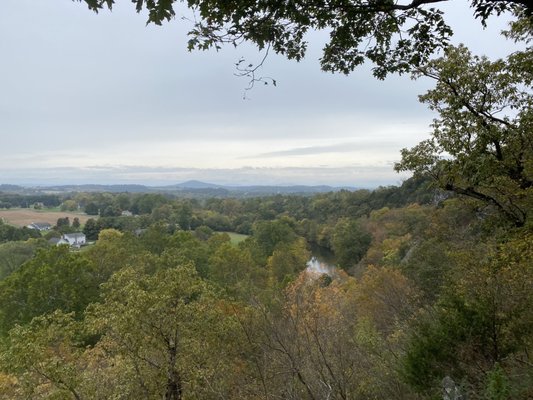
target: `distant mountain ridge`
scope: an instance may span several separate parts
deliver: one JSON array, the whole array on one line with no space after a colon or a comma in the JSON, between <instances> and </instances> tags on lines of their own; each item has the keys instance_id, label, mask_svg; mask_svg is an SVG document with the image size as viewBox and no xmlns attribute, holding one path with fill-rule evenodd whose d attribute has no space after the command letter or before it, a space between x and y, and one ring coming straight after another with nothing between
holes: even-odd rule
<instances>
[{"instance_id":1,"label":"distant mountain ridge","mask_svg":"<svg viewBox=\"0 0 533 400\"><path fill-rule=\"evenodd\" d=\"M191 180L184 182L174 185L171 186L180 188L197 189L209 189L222 188L225 186L223 185L218 185L210 183L208 183L196 180Z\"/></svg>"},{"instance_id":2,"label":"distant mountain ridge","mask_svg":"<svg viewBox=\"0 0 533 400\"><path fill-rule=\"evenodd\" d=\"M0 192L19 191L24 189L24 187L23 186L8 184L0 184Z\"/></svg>"},{"instance_id":3,"label":"distant mountain ridge","mask_svg":"<svg viewBox=\"0 0 533 400\"><path fill-rule=\"evenodd\" d=\"M190 180L173 186L182 190L219 190L227 191L231 193L248 194L256 194L260 195L269 194L305 194L322 193L341 190L355 190L358 188L352 187L337 187L325 185L317 185L313 186L307 185L244 185L240 186L236 185L221 185L194 180ZM160 188L165 189L170 188L167 186Z\"/></svg>"},{"instance_id":4,"label":"distant mountain ridge","mask_svg":"<svg viewBox=\"0 0 533 400\"><path fill-rule=\"evenodd\" d=\"M303 195L329 192L343 190L355 190L358 188L352 187L336 187L325 185L310 186L304 185L251 185L247 186L221 185L194 180L189 180L178 184L159 186L149 186L137 184L113 184L109 185L99 184L61 185L39 186L5 185L0 184L0 192L11 193L41 193L92 192L104 192L119 193L123 192L136 193L158 193L171 194L179 196L218 197L228 197L232 196L247 197L280 194L299 194Z\"/></svg>"}]
</instances>

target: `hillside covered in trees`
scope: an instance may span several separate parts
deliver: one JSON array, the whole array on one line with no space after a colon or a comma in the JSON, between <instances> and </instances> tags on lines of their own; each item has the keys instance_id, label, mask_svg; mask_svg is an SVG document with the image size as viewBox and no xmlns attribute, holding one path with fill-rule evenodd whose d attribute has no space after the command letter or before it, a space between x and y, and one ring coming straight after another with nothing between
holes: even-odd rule
<instances>
[{"instance_id":1,"label":"hillside covered in trees","mask_svg":"<svg viewBox=\"0 0 533 400\"><path fill-rule=\"evenodd\" d=\"M85 224L86 235L94 235L95 244L75 253L66 246L48 246L43 238L0 244L0 251L12 258L8 269L3 265L0 287L0 396L5 399L44 398L107 399L111 398L352 399L366 398L427 399L440 398L443 378L454 380L454 389L473 399L531 398L531 341L533 337L533 242L529 224L519 227L495 206L437 189L422 179L410 179L401 187L301 196L277 196L249 199L179 199L150 194L115 194L79 193L70 198L85 207L94 203L102 213ZM330 252L330 267L320 272L307 266L319 248ZM240 232L250 236L238 244L222 231ZM125 210L136 210L134 215L119 215ZM106 215L110 207L117 215Z\"/></svg>"}]
</instances>

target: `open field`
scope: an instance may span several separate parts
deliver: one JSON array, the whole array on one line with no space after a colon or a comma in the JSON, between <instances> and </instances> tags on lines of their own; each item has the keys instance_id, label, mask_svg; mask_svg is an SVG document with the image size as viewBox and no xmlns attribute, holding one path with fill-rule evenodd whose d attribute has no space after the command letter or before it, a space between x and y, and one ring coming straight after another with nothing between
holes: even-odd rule
<instances>
[{"instance_id":1,"label":"open field","mask_svg":"<svg viewBox=\"0 0 533 400\"><path fill-rule=\"evenodd\" d=\"M20 209L10 209L8 210L0 210L0 218L3 218L6 223L18 226L25 226L34 222L47 222L54 226L58 218L69 217L71 223L75 217L79 218L81 224L84 224L91 216L79 213L48 210Z\"/></svg>"},{"instance_id":2,"label":"open field","mask_svg":"<svg viewBox=\"0 0 533 400\"><path fill-rule=\"evenodd\" d=\"M224 232L222 233L226 233L230 236L231 242L232 244L236 245L244 240L250 236L233 232Z\"/></svg>"}]
</instances>

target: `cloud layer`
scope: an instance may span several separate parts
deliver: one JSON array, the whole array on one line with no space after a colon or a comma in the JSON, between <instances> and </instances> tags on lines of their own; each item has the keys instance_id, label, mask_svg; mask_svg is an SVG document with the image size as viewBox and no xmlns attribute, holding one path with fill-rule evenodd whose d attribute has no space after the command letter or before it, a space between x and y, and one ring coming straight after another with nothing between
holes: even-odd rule
<instances>
[{"instance_id":1,"label":"cloud layer","mask_svg":"<svg viewBox=\"0 0 533 400\"><path fill-rule=\"evenodd\" d=\"M117 4L114 11L95 15L78 2L36 2L32 0L3 0L0 6L0 136L0 182L82 183L103 180L107 183L183 180L191 177L226 183L285 183L371 185L398 182L398 177L390 167L402 147L410 147L425 137L433 115L417 102L417 95L425 91L430 83L394 76L384 82L371 78L370 66L364 66L348 77L321 73L317 62L327 32L311 32L308 57L298 64L274 55L269 56L263 72L277 79L277 88L259 86L242 99L247 82L234 76L234 62L243 56L252 63L261 58L256 49L246 46L214 52L186 52L188 22L178 19L161 27L145 26L146 15L137 15L129 2ZM462 14L453 7L449 10L458 21L458 31L481 47L495 39L489 34L473 35L474 22L461 23Z\"/></svg>"}]
</instances>

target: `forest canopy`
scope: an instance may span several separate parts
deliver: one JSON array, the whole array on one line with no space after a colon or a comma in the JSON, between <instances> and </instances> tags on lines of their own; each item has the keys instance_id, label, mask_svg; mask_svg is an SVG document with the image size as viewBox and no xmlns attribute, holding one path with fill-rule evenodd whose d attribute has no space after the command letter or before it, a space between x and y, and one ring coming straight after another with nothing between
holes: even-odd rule
<instances>
[{"instance_id":1,"label":"forest canopy","mask_svg":"<svg viewBox=\"0 0 533 400\"><path fill-rule=\"evenodd\" d=\"M50 244L43 239L15 240L2 245L2 255L10 256L0 279L0 399L54 398L69 399L129 398L212 399L314 399L391 398L407 400L433 399L441 393L444 377L454 390L473 399L529 399L532 393L530 358L533 335L533 299L531 295L533 243L530 226L514 227L501 212L472 199L431 187L427 178L412 178L399 187L325 193L312 196L273 196L237 199L233 198L186 199L127 193L72 193L61 200L82 205L95 204L100 211L83 228L95 243L78 250ZM310 259L312 255L329 258L327 268ZM235 231L242 232L241 241L234 241ZM107 215L107 209L116 209L119 215ZM136 210L123 216L122 209Z\"/></svg>"}]
</instances>

